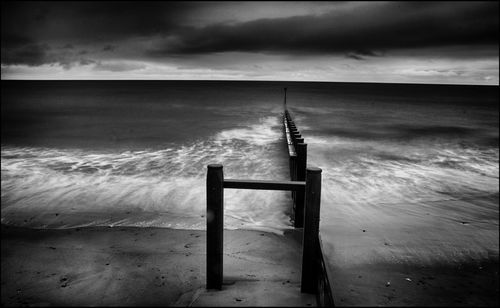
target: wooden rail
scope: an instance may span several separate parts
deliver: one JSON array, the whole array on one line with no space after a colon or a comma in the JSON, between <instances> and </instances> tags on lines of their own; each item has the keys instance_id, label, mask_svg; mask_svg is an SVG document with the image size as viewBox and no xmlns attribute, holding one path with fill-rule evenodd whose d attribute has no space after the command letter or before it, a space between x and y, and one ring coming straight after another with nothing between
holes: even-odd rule
<instances>
[{"instance_id":1,"label":"wooden rail","mask_svg":"<svg viewBox=\"0 0 500 308\"><path fill-rule=\"evenodd\" d=\"M244 189L269 190L276 190L295 191L304 190L305 182L297 181L273 181L251 180L246 180L228 179L224 181L223 188Z\"/></svg>"}]
</instances>

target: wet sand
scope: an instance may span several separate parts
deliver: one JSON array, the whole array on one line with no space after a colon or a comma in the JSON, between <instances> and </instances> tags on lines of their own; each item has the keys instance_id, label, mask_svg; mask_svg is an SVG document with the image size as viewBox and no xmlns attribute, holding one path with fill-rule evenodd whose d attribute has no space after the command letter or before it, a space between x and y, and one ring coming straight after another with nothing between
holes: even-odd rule
<instances>
[{"instance_id":1,"label":"wet sand","mask_svg":"<svg viewBox=\"0 0 500 308\"><path fill-rule=\"evenodd\" d=\"M478 239L483 235L481 244L469 245L473 238L462 236L465 232L459 233L454 237L450 234L439 233L433 226L410 229L397 225L383 225L369 229L358 229L350 225L336 226L335 232L323 237L334 243L326 242L326 254L330 257L329 262L333 284L334 302L340 306L499 306L499 285L498 238L492 238L490 231L476 234Z\"/></svg>"},{"instance_id":2,"label":"wet sand","mask_svg":"<svg viewBox=\"0 0 500 308\"><path fill-rule=\"evenodd\" d=\"M300 270L301 264L300 231L287 232L284 236L260 231L224 230L224 285L222 291L205 290L205 232L159 228L107 227L90 227L60 230L32 229L2 225L1 266L2 305L9 306L90 306L316 306L315 296L300 294ZM459 262L446 262L416 265L409 262L354 262L330 263L335 305L341 306L498 306L498 255Z\"/></svg>"},{"instance_id":3,"label":"wet sand","mask_svg":"<svg viewBox=\"0 0 500 308\"><path fill-rule=\"evenodd\" d=\"M341 306L475 306L498 306L499 300L498 267L498 259L496 260L488 260L474 261L457 265L447 264L422 265L379 263L353 266L348 268L333 268L332 272L335 278L333 283L335 304Z\"/></svg>"},{"instance_id":4,"label":"wet sand","mask_svg":"<svg viewBox=\"0 0 500 308\"><path fill-rule=\"evenodd\" d=\"M160 228L106 227L92 227L58 230L20 228L2 225L1 266L1 282L2 306L212 306L316 306L315 296L300 293L300 269L301 263L300 234L296 231L287 232L283 235L256 231L224 230L224 285L221 291L205 290L206 236L204 231L181 230Z\"/></svg>"}]
</instances>

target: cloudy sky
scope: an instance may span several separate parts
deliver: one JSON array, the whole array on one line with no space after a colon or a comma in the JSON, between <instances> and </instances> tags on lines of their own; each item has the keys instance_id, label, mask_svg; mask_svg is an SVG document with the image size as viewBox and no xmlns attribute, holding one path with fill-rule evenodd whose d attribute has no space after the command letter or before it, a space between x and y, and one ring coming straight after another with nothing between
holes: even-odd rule
<instances>
[{"instance_id":1,"label":"cloudy sky","mask_svg":"<svg viewBox=\"0 0 500 308\"><path fill-rule=\"evenodd\" d=\"M495 2L260 2L72 2L68 1L38 2L1 1L1 79L183 79L340 81L426 83L481 84L499 85L499 58L498 49L499 3Z\"/></svg>"}]
</instances>

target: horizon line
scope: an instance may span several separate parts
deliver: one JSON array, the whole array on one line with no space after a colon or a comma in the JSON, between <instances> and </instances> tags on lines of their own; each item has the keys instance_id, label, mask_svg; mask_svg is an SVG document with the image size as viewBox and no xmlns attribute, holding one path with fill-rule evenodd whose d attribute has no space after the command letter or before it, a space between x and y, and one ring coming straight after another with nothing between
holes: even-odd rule
<instances>
[{"instance_id":1,"label":"horizon line","mask_svg":"<svg viewBox=\"0 0 500 308\"><path fill-rule=\"evenodd\" d=\"M244 79L23 79L9 79L11 78L3 79L2 77L1 81L183 81L190 82L188 81L209 82L290 82L305 83L303 82L312 83L351 83L374 84L390 84L413 85L436 85L459 86L486 86L490 87L499 86L499 84L470 83L436 83L414 82L390 82L384 81L380 82L374 81L332 81L310 80L266 80Z\"/></svg>"}]
</instances>

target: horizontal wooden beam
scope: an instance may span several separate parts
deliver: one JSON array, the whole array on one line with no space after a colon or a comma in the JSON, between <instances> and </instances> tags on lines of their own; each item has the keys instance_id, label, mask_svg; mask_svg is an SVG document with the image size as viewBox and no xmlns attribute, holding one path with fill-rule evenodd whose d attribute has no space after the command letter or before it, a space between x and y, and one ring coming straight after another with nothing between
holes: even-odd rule
<instances>
[{"instance_id":1,"label":"horizontal wooden beam","mask_svg":"<svg viewBox=\"0 0 500 308\"><path fill-rule=\"evenodd\" d=\"M249 180L229 179L225 179L223 186L224 188L243 189L269 190L281 190L290 191L305 190L305 181L278 181L256 180Z\"/></svg>"}]
</instances>

